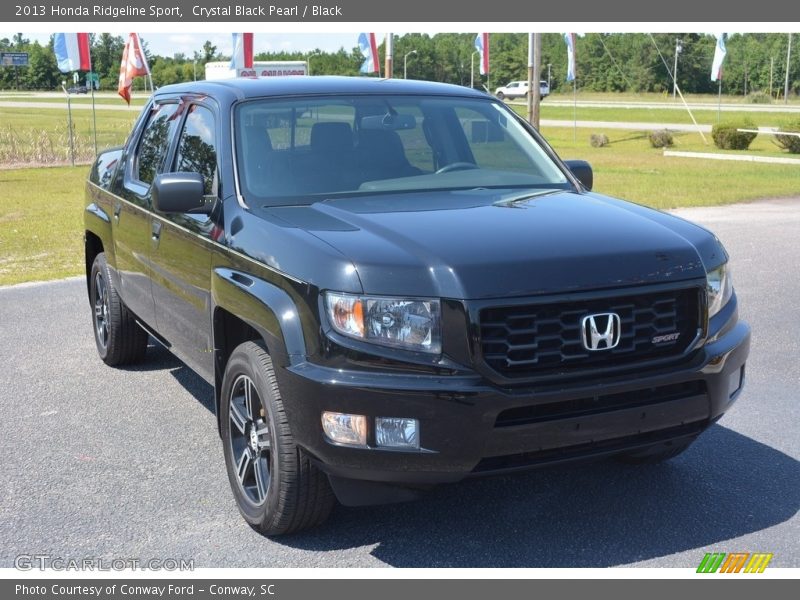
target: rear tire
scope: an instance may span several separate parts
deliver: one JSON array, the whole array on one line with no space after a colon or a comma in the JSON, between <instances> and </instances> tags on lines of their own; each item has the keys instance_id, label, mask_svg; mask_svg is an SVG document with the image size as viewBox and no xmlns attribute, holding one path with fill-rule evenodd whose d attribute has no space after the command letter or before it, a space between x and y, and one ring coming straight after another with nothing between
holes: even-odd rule
<instances>
[{"instance_id":1,"label":"rear tire","mask_svg":"<svg viewBox=\"0 0 800 600\"><path fill-rule=\"evenodd\" d=\"M112 283L111 272L106 260L105 254L101 252L94 259L90 273L90 296L93 312L94 336L99 357L109 366L120 366L138 363L145 357L149 336L136 322L132 313L125 307Z\"/></svg>"},{"instance_id":2,"label":"rear tire","mask_svg":"<svg viewBox=\"0 0 800 600\"><path fill-rule=\"evenodd\" d=\"M240 513L251 526L264 535L273 536L292 533L317 526L326 520L335 504L335 499L326 475L313 465L307 455L295 443L284 409L270 356L262 346L253 342L244 342L233 351L226 367L222 387L220 414L224 456L230 484Z\"/></svg>"},{"instance_id":3,"label":"rear tire","mask_svg":"<svg viewBox=\"0 0 800 600\"><path fill-rule=\"evenodd\" d=\"M622 463L634 465L644 465L661 463L676 457L688 449L694 441L694 439L668 442L655 449L647 449L616 455L615 459Z\"/></svg>"}]
</instances>

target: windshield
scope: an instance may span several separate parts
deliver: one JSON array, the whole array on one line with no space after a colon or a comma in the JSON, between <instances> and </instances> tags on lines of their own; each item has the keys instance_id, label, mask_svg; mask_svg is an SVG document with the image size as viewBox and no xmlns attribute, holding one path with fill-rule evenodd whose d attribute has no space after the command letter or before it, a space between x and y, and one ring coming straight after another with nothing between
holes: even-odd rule
<instances>
[{"instance_id":1,"label":"windshield","mask_svg":"<svg viewBox=\"0 0 800 600\"><path fill-rule=\"evenodd\" d=\"M425 96L338 96L248 101L237 106L235 115L237 162L241 191L247 201L268 205L305 204L341 196L412 191L488 188L569 188L567 179L542 148L501 104L489 99Z\"/></svg>"}]
</instances>

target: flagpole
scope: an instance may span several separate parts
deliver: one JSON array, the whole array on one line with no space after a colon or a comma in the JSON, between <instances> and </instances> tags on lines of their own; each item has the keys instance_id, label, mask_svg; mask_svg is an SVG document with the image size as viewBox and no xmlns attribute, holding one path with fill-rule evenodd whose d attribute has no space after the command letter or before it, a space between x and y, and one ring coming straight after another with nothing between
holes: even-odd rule
<instances>
[{"instance_id":1,"label":"flagpole","mask_svg":"<svg viewBox=\"0 0 800 600\"><path fill-rule=\"evenodd\" d=\"M91 90L92 106L93 128L93 141L94 143L95 159L98 155L97 132L95 96L95 87L94 78L96 75L93 70L93 66L91 58L91 43L89 46L89 64L90 68L89 72L92 74L92 78L90 82Z\"/></svg>"},{"instance_id":2,"label":"flagpole","mask_svg":"<svg viewBox=\"0 0 800 600\"><path fill-rule=\"evenodd\" d=\"M71 109L71 98L69 93L65 85L66 81L62 81L61 87L65 95L67 100L68 114L68 129L69 135L70 155L71 165L75 167L74 148L73 131Z\"/></svg>"},{"instance_id":3,"label":"flagpole","mask_svg":"<svg viewBox=\"0 0 800 600\"><path fill-rule=\"evenodd\" d=\"M722 68L720 68L719 78L718 95L718 115L717 122L719 125L721 118L721 92L723 75Z\"/></svg>"},{"instance_id":4,"label":"flagpole","mask_svg":"<svg viewBox=\"0 0 800 600\"><path fill-rule=\"evenodd\" d=\"M573 105L574 111L573 110L574 117L574 141L577 141L577 82L576 77L573 81L573 91L574 107Z\"/></svg>"},{"instance_id":5,"label":"flagpole","mask_svg":"<svg viewBox=\"0 0 800 600\"><path fill-rule=\"evenodd\" d=\"M95 92L94 79L91 83L92 91L92 95L91 93L92 101L93 130L95 158L98 154L97 133L96 115L95 96Z\"/></svg>"}]
</instances>

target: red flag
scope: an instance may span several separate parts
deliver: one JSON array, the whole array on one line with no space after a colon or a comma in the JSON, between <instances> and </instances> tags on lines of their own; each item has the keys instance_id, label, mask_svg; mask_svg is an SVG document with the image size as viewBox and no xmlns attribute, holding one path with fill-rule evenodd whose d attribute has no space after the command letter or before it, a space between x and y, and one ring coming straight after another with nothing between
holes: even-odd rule
<instances>
[{"instance_id":1,"label":"red flag","mask_svg":"<svg viewBox=\"0 0 800 600\"><path fill-rule=\"evenodd\" d=\"M141 49L141 45L139 39L138 34L130 32L128 40L124 48L120 69L118 88L119 95L130 105L131 89L134 77L139 76L145 76L149 75L149 69L146 58Z\"/></svg>"},{"instance_id":2,"label":"red flag","mask_svg":"<svg viewBox=\"0 0 800 600\"><path fill-rule=\"evenodd\" d=\"M233 51L230 65L231 69L253 69L253 33L232 33Z\"/></svg>"},{"instance_id":3,"label":"red flag","mask_svg":"<svg viewBox=\"0 0 800 600\"><path fill-rule=\"evenodd\" d=\"M59 70L65 73L78 70L91 71L91 63L89 37L89 33L56 33L54 39L54 48Z\"/></svg>"}]
</instances>

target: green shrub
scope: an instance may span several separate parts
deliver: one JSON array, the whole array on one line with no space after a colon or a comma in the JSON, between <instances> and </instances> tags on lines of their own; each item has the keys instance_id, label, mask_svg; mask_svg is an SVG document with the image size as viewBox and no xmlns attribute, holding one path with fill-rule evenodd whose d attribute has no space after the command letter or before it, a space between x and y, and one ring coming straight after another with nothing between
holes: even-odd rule
<instances>
[{"instance_id":1,"label":"green shrub","mask_svg":"<svg viewBox=\"0 0 800 600\"><path fill-rule=\"evenodd\" d=\"M662 148L671 147L673 144L673 136L667 129L650 132L649 137L650 144L654 148Z\"/></svg>"},{"instance_id":2,"label":"green shrub","mask_svg":"<svg viewBox=\"0 0 800 600\"><path fill-rule=\"evenodd\" d=\"M721 149L746 150L758 134L757 133L747 132L741 132L737 129L755 129L756 127L750 120L745 120L741 122L730 122L717 124L712 127L712 137L716 146Z\"/></svg>"},{"instance_id":3,"label":"green shrub","mask_svg":"<svg viewBox=\"0 0 800 600\"><path fill-rule=\"evenodd\" d=\"M600 133L593 133L590 137L590 146L597 148L608 146L610 142L608 137L604 134Z\"/></svg>"},{"instance_id":4,"label":"green shrub","mask_svg":"<svg viewBox=\"0 0 800 600\"><path fill-rule=\"evenodd\" d=\"M747 101L754 104L772 104L772 97L765 92L761 91L750 92L747 97Z\"/></svg>"},{"instance_id":5,"label":"green shrub","mask_svg":"<svg viewBox=\"0 0 800 600\"><path fill-rule=\"evenodd\" d=\"M778 146L792 154L800 154L800 136L796 135L784 135L776 134L774 137L774 141ZM778 131L800 133L800 119L790 123L787 127L783 127Z\"/></svg>"}]
</instances>

